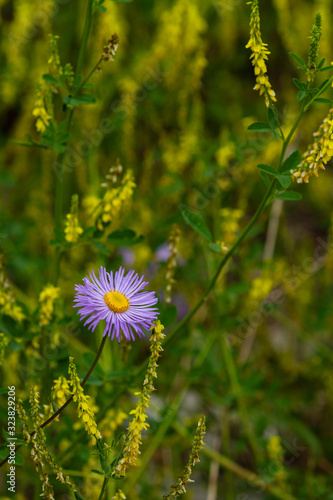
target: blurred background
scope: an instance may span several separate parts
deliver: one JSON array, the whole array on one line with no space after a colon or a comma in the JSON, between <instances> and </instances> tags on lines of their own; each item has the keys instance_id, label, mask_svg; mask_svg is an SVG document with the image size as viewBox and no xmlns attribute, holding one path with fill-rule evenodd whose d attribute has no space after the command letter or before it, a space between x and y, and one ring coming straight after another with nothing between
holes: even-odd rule
<instances>
[{"instance_id":1,"label":"blurred background","mask_svg":"<svg viewBox=\"0 0 333 500\"><path fill-rule=\"evenodd\" d=\"M43 354L43 333L38 321L40 292L52 278L54 211L57 158L55 151L18 146L13 140L26 141L25 133L40 141L33 114L41 78L49 69L49 34L57 35L61 64L71 63L75 68L84 21L85 2L21 0L0 0L1 21L0 68L0 145L2 286L6 275L13 299L24 316L4 314L0 327L8 339L2 369L3 386L16 385L17 396L27 401L31 384L42 385L43 403L48 404L53 380L67 374L68 356L73 354L80 373L85 374L100 343L101 329L92 334L78 322L72 310L74 287L93 268L117 269L120 265L144 274L158 294L167 334L200 298L223 255L185 223L181 213L186 207L201 215L211 232L214 244L228 249L257 208L266 188L255 166L260 163L276 166L282 145L268 133L248 132L251 122L267 120L267 107L254 89L255 80L248 50L250 6L242 1L183 0L121 3L105 0L106 11L95 15L84 66L85 77L100 58L105 42L116 32L121 40L114 61L100 64L101 70L91 77L96 103L76 108L64 173L64 216L70 212L72 193L79 196L78 218L84 230L93 225L91 214L106 190L101 186L110 168L120 160L124 176L131 171L136 186L131 197L110 215L107 230L96 243L68 245L61 264L59 286L61 293L53 322L46 327L51 350ZM305 185L293 185L304 197L300 202L276 202L264 213L225 270L209 299L163 353L150 409L150 428L143 440L141 463L120 486L130 499L159 499L179 476L190 452L191 442L200 415L207 415L207 450L213 449L287 494L303 500L333 499L332 426L333 381L332 364L333 180L331 167ZM260 3L262 36L270 51L267 71L277 98L277 108L284 131L289 129L299 110L293 78L303 78L289 54L290 50L307 61L308 38L315 14L321 12L324 24L319 53L329 65L332 59L332 6L330 0L275 0ZM128 415L136 400L133 394L143 381L127 375L148 356L148 340L121 347L110 342L101 359L100 368L86 388L93 401L101 433L110 440L128 426ZM86 498L97 498L101 487L100 477L91 473L97 460L72 407L47 432L52 452ZM184 498L238 500L290 498L252 485L229 466L224 467L204 450ZM27 449L22 448L17 469L17 500L39 498L40 483ZM329 104L318 104L305 113L288 153L296 149L304 152L328 112ZM168 241L177 223L179 233L170 306L165 305L166 276L170 257ZM127 228L145 236L135 245L108 240L108 233ZM61 91L54 95L55 119L58 123L64 119ZM118 386L125 389L111 408L108 403ZM54 485L58 498L66 498L66 488ZM7 409L4 398L1 408L1 422L5 422ZM117 485L110 484L107 498L112 498ZM1 445L1 458L6 457L6 447Z\"/></svg>"}]
</instances>

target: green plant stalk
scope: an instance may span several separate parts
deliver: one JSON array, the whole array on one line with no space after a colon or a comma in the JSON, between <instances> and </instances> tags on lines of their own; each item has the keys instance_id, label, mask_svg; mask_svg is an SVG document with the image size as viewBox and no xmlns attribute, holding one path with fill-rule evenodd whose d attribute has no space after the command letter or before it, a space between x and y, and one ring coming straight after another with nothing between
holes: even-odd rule
<instances>
[{"instance_id":1,"label":"green plant stalk","mask_svg":"<svg viewBox=\"0 0 333 500\"><path fill-rule=\"evenodd\" d=\"M63 176L64 174L62 165L65 156L65 152L61 152L58 156L57 162L59 166L56 177L55 196L55 225L56 229L61 230L63 221ZM83 66L92 19L92 12L93 0L88 0L85 21L82 38L77 64L76 73L76 78L81 74ZM54 264L52 282L55 286L58 282L60 271L60 264L62 253L61 248L57 247L55 251ZM69 112L65 131L69 133L71 126L72 119L74 112L73 107Z\"/></svg>"},{"instance_id":2,"label":"green plant stalk","mask_svg":"<svg viewBox=\"0 0 333 500\"><path fill-rule=\"evenodd\" d=\"M264 491L266 491L273 495L277 498L283 500L297 500L293 495L267 482L266 482L257 475L234 462L226 456L219 453L207 445L200 452L212 460L216 461L224 468L232 472L239 477L247 481L254 486L261 488ZM186 439L190 444L193 438L190 435L187 429L177 421L172 424L177 433Z\"/></svg>"},{"instance_id":3,"label":"green plant stalk","mask_svg":"<svg viewBox=\"0 0 333 500\"><path fill-rule=\"evenodd\" d=\"M256 466L258 467L263 457L260 449L256 441L252 427L248 417L245 400L244 401L243 393L238 378L237 371L230 348L224 335L220 337L221 347L226 368L230 381L232 391L236 399L242 421L243 421L244 429L255 459Z\"/></svg>"},{"instance_id":4,"label":"green plant stalk","mask_svg":"<svg viewBox=\"0 0 333 500\"><path fill-rule=\"evenodd\" d=\"M105 476L104 479L102 487L100 494L98 498L98 500L102 500L103 497L106 492L106 488L110 478Z\"/></svg>"},{"instance_id":5,"label":"green plant stalk","mask_svg":"<svg viewBox=\"0 0 333 500\"><path fill-rule=\"evenodd\" d=\"M276 183L276 179L274 178L267 190L260 204L252 218L223 258L215 274L211 280L206 290L195 306L193 308L174 329L168 335L163 343L163 347L167 346L171 341L188 322L191 319L207 298L211 291L214 287L219 277L222 270L228 261L233 255L239 246L251 229L265 208L268 201L275 188ZM282 148L277 167L280 172L287 147L303 115L305 107L305 102L303 102L299 113L289 133L283 142Z\"/></svg>"},{"instance_id":6,"label":"green plant stalk","mask_svg":"<svg viewBox=\"0 0 333 500\"><path fill-rule=\"evenodd\" d=\"M106 341L108 337L106 336L102 338L102 340L99 349L93 362L89 370L80 385L83 388L97 364L102 352ZM44 422L37 428L44 428L56 418L70 403L73 399L74 395L72 394L62 406L55 412ZM0 467L4 465L8 461L10 454L0 463ZM36 432L36 429L30 433L30 437L33 437ZM15 448L19 449L20 445Z\"/></svg>"}]
</instances>

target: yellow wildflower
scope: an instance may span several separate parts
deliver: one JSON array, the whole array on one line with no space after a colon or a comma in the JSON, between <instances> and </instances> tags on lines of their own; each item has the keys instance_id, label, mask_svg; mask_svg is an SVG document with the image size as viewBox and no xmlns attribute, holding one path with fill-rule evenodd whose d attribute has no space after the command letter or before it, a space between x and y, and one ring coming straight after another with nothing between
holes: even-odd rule
<instances>
[{"instance_id":1,"label":"yellow wildflower","mask_svg":"<svg viewBox=\"0 0 333 500\"><path fill-rule=\"evenodd\" d=\"M97 439L101 439L101 435L97 428L97 426L93 410L89 407L88 401L90 397L84 394L83 388L81 386L79 377L77 375L76 367L74 363L74 358L70 356L69 361L70 361L69 365L70 383L72 387L72 392L74 401L78 403L78 410L79 417L82 421L88 434L92 435L92 440L94 444Z\"/></svg>"},{"instance_id":2,"label":"yellow wildflower","mask_svg":"<svg viewBox=\"0 0 333 500\"><path fill-rule=\"evenodd\" d=\"M40 325L44 326L48 325L51 321L54 310L54 304L55 300L59 297L60 293L60 288L54 286L49 283L43 290L40 294L39 298L40 306Z\"/></svg>"},{"instance_id":3,"label":"yellow wildflower","mask_svg":"<svg viewBox=\"0 0 333 500\"><path fill-rule=\"evenodd\" d=\"M66 401L67 400L71 393L70 389L69 384L66 378L62 376L58 377L60 378L54 380L53 385L51 392L51 396L54 403L56 404L58 408L62 406Z\"/></svg>"},{"instance_id":4,"label":"yellow wildflower","mask_svg":"<svg viewBox=\"0 0 333 500\"><path fill-rule=\"evenodd\" d=\"M150 425L145 421L148 417L144 410L149 406L150 396L154 389L153 384L153 379L157 377L156 369L158 366L157 361L161 354L162 349L161 342L164 337L163 331L164 327L158 319L155 325L151 326L152 334L150 340L151 344L150 349L151 354L145 379L143 385L143 391L135 393L140 398L134 410L129 413L135 416L129 425L122 457L119 461L115 471L113 473L113 477L120 477L125 476L128 467L136 465L137 460L140 453L139 449L142 442L141 439L142 431L147 429Z\"/></svg>"},{"instance_id":5,"label":"yellow wildflower","mask_svg":"<svg viewBox=\"0 0 333 500\"><path fill-rule=\"evenodd\" d=\"M21 321L26 318L20 306L17 305L11 284L9 282L4 273L3 266L2 257L0 260L0 313L9 316L17 321Z\"/></svg>"},{"instance_id":6,"label":"yellow wildflower","mask_svg":"<svg viewBox=\"0 0 333 500\"><path fill-rule=\"evenodd\" d=\"M298 168L290 171L292 178L299 183L309 183L309 178L313 175L317 177L320 169L325 170L325 166L333 156L333 108L331 108L327 116L319 127L318 131L313 134L315 138L314 142L303 155L303 159Z\"/></svg>"},{"instance_id":7,"label":"yellow wildflower","mask_svg":"<svg viewBox=\"0 0 333 500\"><path fill-rule=\"evenodd\" d=\"M38 132L42 133L45 131L53 117L52 95L52 91L50 86L45 82L41 82L38 86L36 92L36 97L32 113L36 120L36 128Z\"/></svg>"},{"instance_id":8,"label":"yellow wildflower","mask_svg":"<svg viewBox=\"0 0 333 500\"><path fill-rule=\"evenodd\" d=\"M0 333L0 366L1 366L4 359L5 351L5 349L8 343L8 339L6 337L4 333Z\"/></svg>"},{"instance_id":9,"label":"yellow wildflower","mask_svg":"<svg viewBox=\"0 0 333 500\"><path fill-rule=\"evenodd\" d=\"M114 496L113 495L112 500L126 500L126 496L125 495L122 491L123 490L118 490Z\"/></svg>"},{"instance_id":10,"label":"yellow wildflower","mask_svg":"<svg viewBox=\"0 0 333 500\"><path fill-rule=\"evenodd\" d=\"M264 94L266 106L269 107L270 102L276 102L275 93L272 89L267 74L267 69L265 61L269 59L267 55L271 53L267 50L267 44L263 43L261 38L259 9L258 0L254 0L249 2L251 6L250 27L250 39L245 48L251 48L252 54L250 57L253 66L256 78L256 85L254 86L254 90L259 90L260 95Z\"/></svg>"},{"instance_id":11,"label":"yellow wildflower","mask_svg":"<svg viewBox=\"0 0 333 500\"><path fill-rule=\"evenodd\" d=\"M80 236L83 232L83 229L80 227L78 219L78 195L73 195L71 203L71 209L70 213L66 215L67 220L65 222L65 229L64 229L66 241L73 243L77 242Z\"/></svg>"}]
</instances>

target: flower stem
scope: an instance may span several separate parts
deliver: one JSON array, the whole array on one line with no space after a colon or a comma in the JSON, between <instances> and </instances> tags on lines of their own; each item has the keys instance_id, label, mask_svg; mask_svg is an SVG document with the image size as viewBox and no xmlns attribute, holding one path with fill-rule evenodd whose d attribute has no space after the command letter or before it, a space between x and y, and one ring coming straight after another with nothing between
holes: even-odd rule
<instances>
[{"instance_id":1,"label":"flower stem","mask_svg":"<svg viewBox=\"0 0 333 500\"><path fill-rule=\"evenodd\" d=\"M98 498L98 500L102 500L103 497L106 491L106 488L109 481L109 478L105 476L104 479L102 487L102 489Z\"/></svg>"},{"instance_id":2,"label":"flower stem","mask_svg":"<svg viewBox=\"0 0 333 500\"><path fill-rule=\"evenodd\" d=\"M103 338L98 351L94 360L90 368L80 385L83 387L86 383L94 369L100 357L104 347L106 341L108 337L107 336L103 337ZM73 399L74 395L72 394L63 405L44 422L37 428L44 428L56 418L70 403ZM6 463L9 459L9 455L0 463L0 467ZM36 429L30 433L30 437L33 437L37 429ZM17 445L17 450L19 447Z\"/></svg>"},{"instance_id":3,"label":"flower stem","mask_svg":"<svg viewBox=\"0 0 333 500\"><path fill-rule=\"evenodd\" d=\"M64 174L63 167L63 163L66 152L66 150L58 155L57 164L57 170L55 192L55 226L56 230L61 231L62 227L63 211L63 178ZM91 25L92 19L92 10L93 0L88 0L86 15L81 44L77 63L76 74L76 78L81 74ZM55 286L59 278L60 270L60 264L62 253L61 248L56 247L54 259L54 266L53 271L52 282ZM67 119L65 132L69 132L74 112L74 107L69 112Z\"/></svg>"},{"instance_id":4,"label":"flower stem","mask_svg":"<svg viewBox=\"0 0 333 500\"><path fill-rule=\"evenodd\" d=\"M193 308L174 329L168 334L163 343L163 347L167 346L171 341L188 322L191 319L207 298L211 291L214 287L219 277L222 270L228 261L233 255L239 246L251 229L265 208L268 201L274 191L276 184L276 179L274 178L267 190L260 204L252 218L236 240L232 246L222 259L215 274L211 280L206 290L195 306ZM288 145L301 119L305 109L305 102L303 102L299 113L295 121L286 138L284 139L280 156L278 161L277 170L280 171L286 151Z\"/></svg>"}]
</instances>

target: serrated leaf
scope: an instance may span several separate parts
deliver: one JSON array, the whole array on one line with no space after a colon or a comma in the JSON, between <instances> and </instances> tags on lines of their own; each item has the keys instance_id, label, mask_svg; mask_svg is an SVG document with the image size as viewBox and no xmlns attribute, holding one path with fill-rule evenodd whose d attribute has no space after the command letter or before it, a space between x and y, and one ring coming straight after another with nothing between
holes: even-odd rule
<instances>
[{"instance_id":1,"label":"serrated leaf","mask_svg":"<svg viewBox=\"0 0 333 500\"><path fill-rule=\"evenodd\" d=\"M283 174L287 172L289 173L290 171L298 166L302 160L302 156L300 152L296 150L287 157L284 161L281 167L281 173Z\"/></svg>"},{"instance_id":2,"label":"serrated leaf","mask_svg":"<svg viewBox=\"0 0 333 500\"><path fill-rule=\"evenodd\" d=\"M126 229L122 230L117 230L111 233L108 237L108 241L113 244L119 246L132 246L136 245L140 243L144 240L144 236L142 235L137 235L133 230L129 229Z\"/></svg>"},{"instance_id":3,"label":"serrated leaf","mask_svg":"<svg viewBox=\"0 0 333 500\"><path fill-rule=\"evenodd\" d=\"M207 239L209 240L213 239L210 231L201 217L189 209L186 209L181 212L183 217L188 225L190 225L194 230Z\"/></svg>"},{"instance_id":4,"label":"serrated leaf","mask_svg":"<svg viewBox=\"0 0 333 500\"><path fill-rule=\"evenodd\" d=\"M292 181L291 177L287 175L278 175L277 178L282 187L282 188L287 189L290 185Z\"/></svg>"},{"instance_id":5,"label":"serrated leaf","mask_svg":"<svg viewBox=\"0 0 333 500\"><path fill-rule=\"evenodd\" d=\"M45 81L52 84L57 84L59 83L57 79L56 78L49 74L44 74L42 77L44 80Z\"/></svg>"},{"instance_id":6,"label":"serrated leaf","mask_svg":"<svg viewBox=\"0 0 333 500\"><path fill-rule=\"evenodd\" d=\"M278 172L272 167L268 165L264 164L258 164L257 167L259 170L263 171L268 174L270 175L277 176L278 174Z\"/></svg>"},{"instance_id":7,"label":"serrated leaf","mask_svg":"<svg viewBox=\"0 0 333 500\"><path fill-rule=\"evenodd\" d=\"M252 131L261 131L261 132L265 131L270 132L271 130L270 126L267 123L263 122L255 122L249 126L247 130Z\"/></svg>"},{"instance_id":8,"label":"serrated leaf","mask_svg":"<svg viewBox=\"0 0 333 500\"><path fill-rule=\"evenodd\" d=\"M295 54L296 53L290 52L288 53L300 64L303 69L306 69L306 65L302 60L302 59Z\"/></svg>"},{"instance_id":9,"label":"serrated leaf","mask_svg":"<svg viewBox=\"0 0 333 500\"><path fill-rule=\"evenodd\" d=\"M293 191L287 191L282 193L276 196L277 199L291 201L297 201L302 199L302 195L300 193Z\"/></svg>"}]
</instances>

